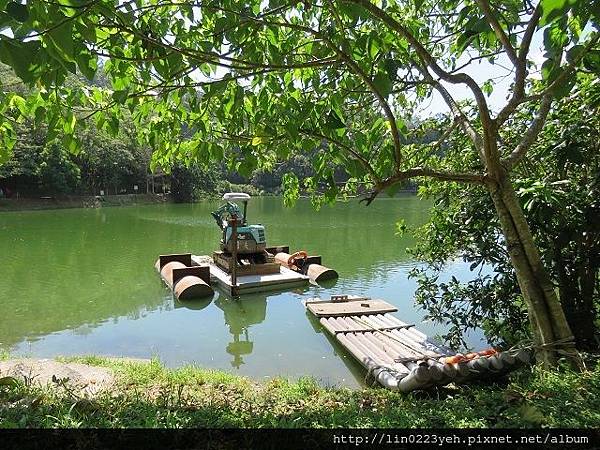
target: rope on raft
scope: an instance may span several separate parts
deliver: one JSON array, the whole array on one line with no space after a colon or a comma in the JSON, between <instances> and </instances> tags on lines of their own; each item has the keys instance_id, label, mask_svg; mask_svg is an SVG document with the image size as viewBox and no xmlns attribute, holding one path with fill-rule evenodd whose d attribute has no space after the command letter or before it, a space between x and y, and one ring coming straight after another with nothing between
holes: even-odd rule
<instances>
[{"instance_id":1,"label":"rope on raft","mask_svg":"<svg viewBox=\"0 0 600 450\"><path fill-rule=\"evenodd\" d=\"M418 357L409 357L395 358L394 362L399 363L427 361L430 360L441 362L440 358L444 356L450 356L439 354L435 356L427 355L420 350L408 344L394 335L388 330L384 330L374 327L369 323L357 317L351 319L368 328L363 331L376 332L382 334L388 338L408 348L419 355ZM564 345L574 342L574 335L548 343L540 344L531 343L525 346L523 341L503 351L511 353L529 349L534 351L549 348L555 348L557 353L567 356L572 356L577 350L567 350L563 349ZM373 366L367 373L368 377L372 377L372 372L379 368L386 368L381 366ZM484 357L489 355L478 354L478 357ZM466 359L474 359L475 357ZM364 377L366 382L367 377ZM496 351L494 353L500 353Z\"/></svg>"},{"instance_id":2,"label":"rope on raft","mask_svg":"<svg viewBox=\"0 0 600 450\"><path fill-rule=\"evenodd\" d=\"M364 383L368 386L372 387L378 384L377 380L373 372L379 369L387 370L389 372L390 368L386 366L377 365L373 365L368 369L364 379Z\"/></svg>"}]
</instances>

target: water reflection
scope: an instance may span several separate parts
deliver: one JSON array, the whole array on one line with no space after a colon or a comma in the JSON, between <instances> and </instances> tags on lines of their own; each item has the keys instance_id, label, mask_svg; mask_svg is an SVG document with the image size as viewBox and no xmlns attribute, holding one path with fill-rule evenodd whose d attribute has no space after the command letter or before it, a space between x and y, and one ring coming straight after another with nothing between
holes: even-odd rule
<instances>
[{"instance_id":1,"label":"water reflection","mask_svg":"<svg viewBox=\"0 0 600 450\"><path fill-rule=\"evenodd\" d=\"M300 201L294 209L283 208L279 198L253 199L251 214L254 222L266 224L268 243L280 244L322 255L324 264L338 271L340 278L320 286L310 285L302 289L245 296L240 300L233 300L218 292L213 299L181 303L174 299L154 269L153 264L158 254L190 252L208 255L216 247L220 234L209 215L216 205L209 202L192 205L160 205L94 210L70 210L0 213L0 252L3 256L3 272L0 278L0 299L4 311L0 319L0 347L13 353L44 357L59 355L90 354L147 358L156 356L171 367L191 363L210 368L225 369L258 378L279 375L295 376L312 375L328 383L356 384L363 377L354 369L355 365L333 340L321 332L317 322L308 319L300 300L315 296L327 298L332 294L355 294L382 298L398 306L401 319L419 324L424 314L413 305L414 281L407 279L408 268L415 266L404 250L413 243L409 237L394 237L394 223L402 217L411 225L420 225L427 217L427 205L413 197L377 201L368 208L353 202L315 211L307 201ZM420 324L421 329L431 335L443 331L437 324ZM461 265L452 265L447 272L460 278L466 273Z\"/></svg>"},{"instance_id":2,"label":"water reflection","mask_svg":"<svg viewBox=\"0 0 600 450\"><path fill-rule=\"evenodd\" d=\"M228 298L224 296L220 296L215 302L215 305L223 311L225 323L232 337L232 341L227 344L226 352L232 356L231 365L237 369L244 363L243 356L251 354L253 350L253 343L250 339L249 332L250 327L261 323L266 319L267 297L262 297L244 298L244 300Z\"/></svg>"},{"instance_id":3,"label":"water reflection","mask_svg":"<svg viewBox=\"0 0 600 450\"><path fill-rule=\"evenodd\" d=\"M176 297L171 294L172 302L175 309L183 308L188 309L194 311L200 311L210 305L213 300L213 297L199 299L195 299L183 301L178 300ZM215 293L215 296L218 296L218 293Z\"/></svg>"}]
</instances>

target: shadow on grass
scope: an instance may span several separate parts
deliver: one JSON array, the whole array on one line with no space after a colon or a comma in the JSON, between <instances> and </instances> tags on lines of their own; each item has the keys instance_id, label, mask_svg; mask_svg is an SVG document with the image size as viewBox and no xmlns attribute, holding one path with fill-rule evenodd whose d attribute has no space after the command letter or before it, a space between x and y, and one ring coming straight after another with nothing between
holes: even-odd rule
<instances>
[{"instance_id":1,"label":"shadow on grass","mask_svg":"<svg viewBox=\"0 0 600 450\"><path fill-rule=\"evenodd\" d=\"M97 358L87 362L111 367L117 372L119 381L110 392L104 392L91 399L79 397L75 392L60 383L53 387L43 388L17 383L0 385L0 427L57 427L178 428L182 427L219 428L393 427L527 427L531 426L576 427L598 427L600 421L600 365L596 370L580 374L565 370L556 371L524 370L503 381L404 394L373 388L358 390L320 387L313 379L302 379L296 382L278 379L262 384L220 372L189 368L169 370L154 362L149 364L108 362ZM565 404L577 404L578 408L565 408Z\"/></svg>"}]
</instances>

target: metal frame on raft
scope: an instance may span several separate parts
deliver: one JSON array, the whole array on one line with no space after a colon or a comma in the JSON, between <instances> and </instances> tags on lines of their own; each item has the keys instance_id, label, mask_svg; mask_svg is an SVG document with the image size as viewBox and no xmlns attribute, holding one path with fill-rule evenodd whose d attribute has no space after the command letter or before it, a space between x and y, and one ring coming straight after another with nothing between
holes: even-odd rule
<instances>
[{"instance_id":1,"label":"metal frame on raft","mask_svg":"<svg viewBox=\"0 0 600 450\"><path fill-rule=\"evenodd\" d=\"M386 302L363 297L341 296L332 296L330 300L313 299L305 301L306 309L317 318L328 333L336 339L368 372L378 383L387 388L404 392L436 386L442 386L452 382L460 383L470 380L504 374L523 364L530 363L532 356L531 350L523 349L499 352L492 349L477 353L461 355L432 341L428 336L416 329L413 324L404 323L390 313L398 311L395 307Z\"/></svg>"},{"instance_id":2,"label":"metal frame on raft","mask_svg":"<svg viewBox=\"0 0 600 450\"><path fill-rule=\"evenodd\" d=\"M248 225L246 215L248 202L250 197L247 193L224 193L223 199L228 201L212 214L223 233L220 250L213 252L212 258L206 255L161 255L155 265L160 274L178 299L187 299L212 295L213 291L206 288L212 283L234 296L246 293L287 289L312 282L316 283L339 277L336 271L321 265L321 256L309 256L307 252L301 251L290 254L288 246L266 247L264 226L260 224ZM244 202L243 214L238 205L232 202L237 200Z\"/></svg>"},{"instance_id":3,"label":"metal frame on raft","mask_svg":"<svg viewBox=\"0 0 600 450\"><path fill-rule=\"evenodd\" d=\"M192 255L192 261L196 264L201 265L205 265L210 268L211 283L231 295L241 295L250 293L263 292L273 290L283 290L306 285L310 282L309 277L280 266L277 273L269 273L263 274L257 273L251 274L237 275L234 283L232 274L227 272L215 264L210 256L206 255Z\"/></svg>"},{"instance_id":4,"label":"metal frame on raft","mask_svg":"<svg viewBox=\"0 0 600 450\"><path fill-rule=\"evenodd\" d=\"M197 265L193 264L192 255L188 254L180 254L160 255L154 266L160 274L165 283L170 287L175 297L180 300L186 300L211 296L215 293L211 286L210 271L209 267Z\"/></svg>"},{"instance_id":5,"label":"metal frame on raft","mask_svg":"<svg viewBox=\"0 0 600 450\"><path fill-rule=\"evenodd\" d=\"M263 269L261 264L252 264L245 266L239 263L235 264L231 271L226 270L215 262L214 258L207 255L178 254L160 255L154 266L165 282L172 290L176 298L183 300L212 296L214 292L212 286L217 287L231 295L238 295L275 290L284 290L306 285L310 282L321 282L339 277L337 272L321 265L321 256L308 256L303 259L302 269L288 263L295 254L289 255L289 246L276 246L265 249L277 265L277 272L272 271L270 267L273 263L269 263L268 271Z\"/></svg>"}]
</instances>

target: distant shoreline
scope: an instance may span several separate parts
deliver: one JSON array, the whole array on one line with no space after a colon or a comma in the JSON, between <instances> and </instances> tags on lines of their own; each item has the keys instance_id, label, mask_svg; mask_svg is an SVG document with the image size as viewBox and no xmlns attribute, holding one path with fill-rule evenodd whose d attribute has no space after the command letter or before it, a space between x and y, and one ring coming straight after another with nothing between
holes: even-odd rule
<instances>
[{"instance_id":1,"label":"distant shoreline","mask_svg":"<svg viewBox=\"0 0 600 450\"><path fill-rule=\"evenodd\" d=\"M78 196L74 195L39 197L0 198L0 213L5 212L63 209L94 208L144 205L148 204L175 203L169 194L120 194L118 195L92 196L90 195ZM416 195L416 191L407 189L396 192L394 197L409 195ZM191 204L211 199L220 199L221 195L217 193L204 197L194 202L190 202ZM281 195L266 192L257 197L280 197ZM360 199L366 196L366 194L360 194L360 195L348 196L347 199ZM300 195L300 199L310 199L309 195ZM380 198L394 198L382 194Z\"/></svg>"},{"instance_id":2,"label":"distant shoreline","mask_svg":"<svg viewBox=\"0 0 600 450\"><path fill-rule=\"evenodd\" d=\"M95 196L56 196L29 198L0 198L0 212L38 210L61 209L84 208L95 208L121 206L130 206L142 204L155 204L170 201L169 196L162 194L123 194L121 195Z\"/></svg>"}]
</instances>

